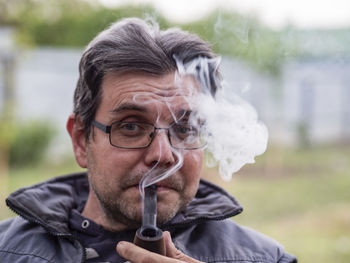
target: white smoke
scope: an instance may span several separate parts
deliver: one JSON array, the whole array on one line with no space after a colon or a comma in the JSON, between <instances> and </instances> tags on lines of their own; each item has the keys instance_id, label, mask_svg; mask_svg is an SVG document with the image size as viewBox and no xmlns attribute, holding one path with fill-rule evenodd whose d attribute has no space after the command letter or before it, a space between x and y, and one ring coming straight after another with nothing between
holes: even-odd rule
<instances>
[{"instance_id":1,"label":"white smoke","mask_svg":"<svg viewBox=\"0 0 350 263\"><path fill-rule=\"evenodd\" d=\"M158 166L160 160L144 175L139 184L139 189L142 197L144 197L144 189L147 187L157 183L165 179L173 174L182 167L183 161L183 153L179 150L172 148L172 152L176 157L176 163L171 168L167 169L159 169ZM159 146L161 151L162 148L161 143Z\"/></svg>"},{"instance_id":2,"label":"white smoke","mask_svg":"<svg viewBox=\"0 0 350 263\"><path fill-rule=\"evenodd\" d=\"M219 172L223 179L227 181L231 179L232 174L236 172L243 166L248 163L254 163L254 157L265 152L267 144L268 133L265 125L258 121L257 115L255 109L246 102L237 96L230 99L227 98L224 91L219 91L215 99L210 96L202 94L199 98L201 102L199 111L201 116L206 122L206 126L208 134L207 141L207 150L212 156L219 166ZM206 165L210 166L214 165L213 160L209 160Z\"/></svg>"},{"instance_id":3,"label":"white smoke","mask_svg":"<svg viewBox=\"0 0 350 263\"><path fill-rule=\"evenodd\" d=\"M218 165L220 174L223 179L227 181L232 178L232 174L236 172L243 166L248 163L255 163L254 157L265 152L267 146L268 134L266 126L258 120L257 114L254 108L247 102L242 99L231 91L229 86L222 84L215 73L220 63L220 58L210 59L204 57L195 59L188 63L184 64L177 59L178 69L179 75L190 75L195 77L199 83L201 92L196 98L197 114L193 116L192 123L198 123L198 119L205 121L207 147L206 150L211 154L212 158L207 160L207 166L213 166ZM217 91L215 97L210 93L213 83L221 87Z\"/></svg>"}]
</instances>

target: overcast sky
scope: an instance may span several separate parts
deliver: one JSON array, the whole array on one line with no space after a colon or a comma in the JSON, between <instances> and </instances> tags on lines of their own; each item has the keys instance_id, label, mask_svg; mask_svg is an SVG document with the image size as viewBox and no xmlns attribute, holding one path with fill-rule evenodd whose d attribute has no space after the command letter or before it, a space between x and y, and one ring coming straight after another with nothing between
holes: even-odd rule
<instances>
[{"instance_id":1,"label":"overcast sky","mask_svg":"<svg viewBox=\"0 0 350 263\"><path fill-rule=\"evenodd\" d=\"M151 3L169 19L178 22L186 22L197 19L207 14L217 6L222 6L226 10L231 9L244 14L252 13L257 15L261 21L270 26L276 28L280 28L289 23L302 28L332 28L350 26L350 0L99 0L110 5L116 4L133 3Z\"/></svg>"}]
</instances>

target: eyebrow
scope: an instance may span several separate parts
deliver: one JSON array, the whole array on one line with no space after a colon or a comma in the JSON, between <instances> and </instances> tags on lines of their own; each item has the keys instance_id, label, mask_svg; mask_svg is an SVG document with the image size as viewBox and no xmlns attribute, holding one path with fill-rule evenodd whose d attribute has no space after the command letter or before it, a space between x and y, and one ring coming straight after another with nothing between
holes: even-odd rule
<instances>
[{"instance_id":1,"label":"eyebrow","mask_svg":"<svg viewBox=\"0 0 350 263\"><path fill-rule=\"evenodd\" d=\"M135 104L129 103L125 103L120 105L119 106L111 111L113 113L120 113L126 111L132 111L147 112L147 108L143 106Z\"/></svg>"},{"instance_id":2,"label":"eyebrow","mask_svg":"<svg viewBox=\"0 0 350 263\"><path fill-rule=\"evenodd\" d=\"M189 117L191 115L192 111L190 110L188 110L182 109L174 113L175 117L176 115L179 120L180 120L184 118Z\"/></svg>"},{"instance_id":3,"label":"eyebrow","mask_svg":"<svg viewBox=\"0 0 350 263\"><path fill-rule=\"evenodd\" d=\"M132 103L127 102L120 105L116 108L111 111L111 113L116 114L125 112L130 111L134 111L138 112L147 113L149 110L144 106ZM187 118L193 113L195 113L191 110L183 109L181 109L171 113L171 115L176 118L176 122L179 121L184 120L182 119Z\"/></svg>"},{"instance_id":4,"label":"eyebrow","mask_svg":"<svg viewBox=\"0 0 350 263\"><path fill-rule=\"evenodd\" d=\"M175 113L175 115L177 119L176 123L177 122L181 122L183 120L187 121L187 119L191 118L192 115L196 115L195 116L199 113L198 112L197 110L193 111L194 110L187 110L183 109L178 111ZM203 123L203 121L202 119L197 117L196 119L201 123Z\"/></svg>"}]
</instances>

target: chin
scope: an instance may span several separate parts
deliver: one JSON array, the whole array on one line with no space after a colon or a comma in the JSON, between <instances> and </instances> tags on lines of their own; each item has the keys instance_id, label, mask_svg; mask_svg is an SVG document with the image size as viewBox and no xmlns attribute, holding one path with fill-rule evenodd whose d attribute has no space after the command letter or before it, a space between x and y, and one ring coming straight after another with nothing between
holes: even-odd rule
<instances>
[{"instance_id":1,"label":"chin","mask_svg":"<svg viewBox=\"0 0 350 263\"><path fill-rule=\"evenodd\" d=\"M181 204L180 200L177 200L175 201L161 202L156 205L158 205L157 210L157 220L158 224L163 224L169 221L183 208L180 204Z\"/></svg>"}]
</instances>

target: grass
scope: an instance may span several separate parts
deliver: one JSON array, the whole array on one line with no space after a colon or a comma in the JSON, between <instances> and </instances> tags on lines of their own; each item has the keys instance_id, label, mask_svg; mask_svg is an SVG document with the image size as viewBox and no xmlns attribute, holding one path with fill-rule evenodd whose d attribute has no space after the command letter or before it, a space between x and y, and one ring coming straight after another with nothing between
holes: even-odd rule
<instances>
[{"instance_id":1,"label":"grass","mask_svg":"<svg viewBox=\"0 0 350 263\"><path fill-rule=\"evenodd\" d=\"M239 223L250 226L280 241L292 253L298 255L300 262L349 262L350 256L350 243L339 244L341 240L346 241L346 237L350 237L350 198L346 196L343 185L350 185L350 175L332 175L334 176L321 175L316 179L310 177L306 178L301 176L269 179L265 180L254 178L240 178L236 180L236 185L230 189L246 208L243 214L236 219ZM341 245L345 249L339 249Z\"/></svg>"},{"instance_id":2,"label":"grass","mask_svg":"<svg viewBox=\"0 0 350 263\"><path fill-rule=\"evenodd\" d=\"M253 165L247 165L239 173L235 174L230 182L224 182L219 178L216 169L205 169L202 176L222 186L234 195L244 207L244 212L233 219L243 225L249 226L277 240L284 245L287 251L297 256L300 262L314 262L323 263L334 262L341 263L350 262L350 147L342 146L323 146L306 149L287 149L272 147L261 157L257 158L257 163ZM52 164L45 164L32 168L14 169L10 171L9 184L9 190L13 191L19 187L29 185L57 175L80 170L74 162L67 159L64 163ZM1 203L0 208L0 220L14 215Z\"/></svg>"}]
</instances>

